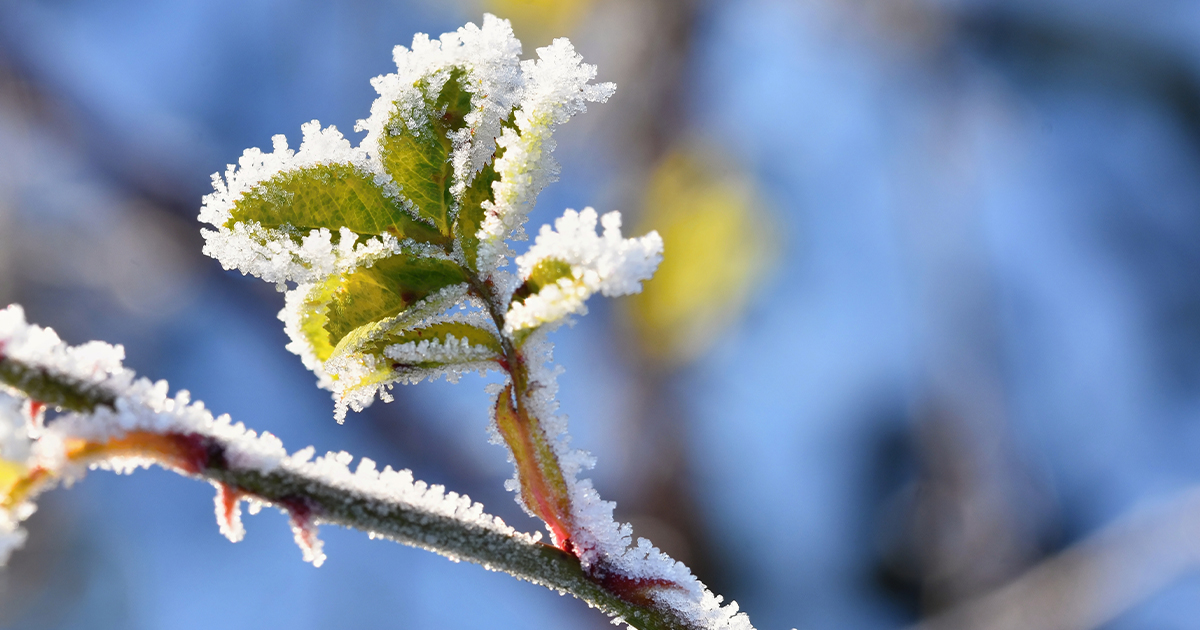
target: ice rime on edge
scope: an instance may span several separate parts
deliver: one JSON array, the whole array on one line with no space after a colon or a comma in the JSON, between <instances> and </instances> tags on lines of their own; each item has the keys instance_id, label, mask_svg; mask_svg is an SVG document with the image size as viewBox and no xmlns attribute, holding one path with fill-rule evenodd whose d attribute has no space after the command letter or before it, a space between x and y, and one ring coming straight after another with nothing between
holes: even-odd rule
<instances>
[{"instance_id":1,"label":"ice rime on edge","mask_svg":"<svg viewBox=\"0 0 1200 630\"><path fill-rule=\"evenodd\" d=\"M666 555L644 538L633 541L631 525L617 523L612 516L616 503L602 500L590 479L578 479L579 473L594 466L596 460L588 452L571 447L566 416L558 413L557 378L562 372L561 366L553 366L553 345L547 337L547 328L541 327L531 333L524 346L531 385L528 400L530 413L538 419L554 449L569 490L574 521L573 541L584 566L603 565L631 578L661 578L675 583L684 589L655 589L650 597L674 610L700 627L716 630L754 630L748 617L739 611L736 601L721 606L723 598L712 593L693 575L688 567ZM492 441L503 444L492 416ZM505 484L514 492L520 485L515 478ZM501 389L493 385L489 390L494 397Z\"/></svg>"},{"instance_id":2,"label":"ice rime on edge","mask_svg":"<svg viewBox=\"0 0 1200 630\"><path fill-rule=\"evenodd\" d=\"M595 65L585 63L567 38L557 38L548 46L537 50L538 59L521 61L525 92L515 116L517 130L505 128L496 143L505 153L496 160L495 169L501 178L493 184L494 202L484 202L488 211L478 234L480 241L478 260L482 272L488 273L509 254L506 239L520 240L525 238L523 226L537 196L546 185L557 180L559 166L552 156L556 144L552 136L555 129L576 114L586 112L586 102L605 102L617 90L614 83L590 84L597 71Z\"/></svg>"},{"instance_id":3,"label":"ice rime on edge","mask_svg":"<svg viewBox=\"0 0 1200 630\"><path fill-rule=\"evenodd\" d=\"M557 321L568 315L584 312L586 299L597 292L610 297L640 292L641 282L651 277L662 259L663 243L657 232L653 231L642 237L622 239L620 212L607 212L600 220L604 228L603 236L596 233L597 213L589 207L580 212L568 209L555 223L554 229L547 225L542 226L534 245L516 260L522 278L527 278L539 263L546 260L556 260L569 263L573 276L563 278L510 307L505 320L506 332L530 328Z\"/></svg>"},{"instance_id":4,"label":"ice rime on edge","mask_svg":"<svg viewBox=\"0 0 1200 630\"><path fill-rule=\"evenodd\" d=\"M64 442L75 437L98 442L134 431L198 434L217 439L224 447L226 460L232 469L267 471L279 469L384 505L400 505L532 543L539 539L517 532L496 517L483 513L483 506L440 486L414 480L410 470L376 470L374 461L363 458L354 472L348 468L354 457L342 451L311 460L315 451L311 446L289 456L278 438L267 432L259 434L240 423L233 424L228 415L214 417L200 401L191 402L189 392L181 390L170 398L166 381L150 382L122 366L123 348L94 341L74 347L64 344L53 330L25 323L22 308L12 305L0 311L0 350L4 355L62 378L102 387L117 395L116 409L101 406L89 414L72 413L61 416L31 439L17 399L0 390L0 452L7 461L47 468L65 480L79 479L87 470L65 460ZM24 542L24 533L17 524L33 513L35 506L29 500L10 512L0 512L0 559ZM125 473L153 464L152 460L135 457L113 457L90 465ZM318 566L325 560L318 541L301 541L301 532L296 533L307 560ZM236 541L243 531L239 523L221 523L223 533ZM218 521L222 521L222 506L217 507Z\"/></svg>"},{"instance_id":5,"label":"ice rime on edge","mask_svg":"<svg viewBox=\"0 0 1200 630\"><path fill-rule=\"evenodd\" d=\"M218 173L212 176L214 192L204 197L199 220L217 227L217 230L201 230L205 241L203 252L219 260L225 269L236 269L274 283L282 289L286 282L313 282L332 273L355 268L365 260L398 251L400 243L391 235L378 236L356 246L356 235L343 227L335 246L330 230L324 228L312 230L297 243L288 232L238 222L231 228L224 227L238 200L261 184L282 173L319 165L341 164L350 166L382 185L390 183L381 166L360 148L353 148L335 127L321 128L317 120L301 125L303 140L298 152L289 148L286 137L281 134L273 136L273 151L267 154L256 148L247 149L236 166L230 164L223 179Z\"/></svg>"}]
</instances>

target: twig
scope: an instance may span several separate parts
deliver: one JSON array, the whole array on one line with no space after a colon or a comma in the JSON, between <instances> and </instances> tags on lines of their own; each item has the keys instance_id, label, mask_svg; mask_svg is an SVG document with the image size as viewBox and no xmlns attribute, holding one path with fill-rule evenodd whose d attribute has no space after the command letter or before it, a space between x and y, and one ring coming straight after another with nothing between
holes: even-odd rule
<instances>
[{"instance_id":1,"label":"twig","mask_svg":"<svg viewBox=\"0 0 1200 630\"><path fill-rule=\"evenodd\" d=\"M402 502L383 502L374 497L360 496L315 475L306 475L286 467L267 471L235 467L222 455L226 446L206 435L200 463L181 467L177 461L156 457L157 463L188 476L205 479L230 489L242 498L262 501L293 513L299 504L311 511L313 521L357 529L410 546L425 549L456 560L466 560L560 592L569 593L589 605L642 630L690 629L695 628L666 607L634 604L620 598L586 576L577 557L522 534L504 534L499 531ZM95 412L100 406L114 409L118 394L98 386L60 377L52 372L0 354L0 382L32 400L60 404L69 400L70 408L81 413ZM165 436L187 439L195 436L177 434ZM152 452L138 451L137 456L154 456Z\"/></svg>"},{"instance_id":2,"label":"twig","mask_svg":"<svg viewBox=\"0 0 1200 630\"><path fill-rule=\"evenodd\" d=\"M916 626L913 630L1087 630L1101 626L1187 573L1200 567L1200 489L1192 489L1164 505L1137 511L1112 523L1089 538L1042 562L1008 584L988 594L967 602Z\"/></svg>"}]
</instances>

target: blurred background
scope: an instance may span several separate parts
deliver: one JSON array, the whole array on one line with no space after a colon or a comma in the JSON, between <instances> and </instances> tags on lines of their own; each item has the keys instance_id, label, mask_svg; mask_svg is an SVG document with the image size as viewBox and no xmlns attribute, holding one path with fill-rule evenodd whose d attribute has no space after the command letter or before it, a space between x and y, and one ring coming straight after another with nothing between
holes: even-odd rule
<instances>
[{"instance_id":1,"label":"blurred background","mask_svg":"<svg viewBox=\"0 0 1200 630\"><path fill-rule=\"evenodd\" d=\"M437 35L490 12L512 19L526 53L564 34L619 92L559 131L562 179L541 194L532 228L574 207L624 210L628 234L659 229L668 252L658 275L637 298L592 301L592 314L554 334L575 444L599 456L593 479L623 521L693 568L715 591L737 600L759 628L1183 629L1200 627L1200 61L1200 2L1184 0L745 0L359 0L337 3L266 0L9 0L0 5L0 304L17 302L73 344L94 338L124 344L130 368L189 390L213 409L280 436L291 449L348 450L469 494L519 529L538 529L501 487L511 472L502 448L487 444L485 380L415 385L336 426L328 396L284 345L278 292L203 257L196 215L211 174L279 132L298 145L300 124L314 118L350 133L375 96L368 79L393 70L391 49L421 31ZM329 561L318 570L303 562L279 513L247 517L248 537L234 546L217 533L209 486L158 470L122 477L103 472L42 499L27 545L0 575L0 627L27 629L604 628L607 620L578 602L479 568L330 527L323 530Z\"/></svg>"}]
</instances>

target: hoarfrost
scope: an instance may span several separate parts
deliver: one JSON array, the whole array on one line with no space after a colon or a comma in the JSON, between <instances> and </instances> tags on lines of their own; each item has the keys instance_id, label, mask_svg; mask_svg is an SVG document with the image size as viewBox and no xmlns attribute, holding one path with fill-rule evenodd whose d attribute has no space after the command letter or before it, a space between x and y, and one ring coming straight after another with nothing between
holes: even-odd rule
<instances>
[{"instance_id":1,"label":"hoarfrost","mask_svg":"<svg viewBox=\"0 0 1200 630\"><path fill-rule=\"evenodd\" d=\"M328 390L334 390L334 381L326 372L322 362L318 357L303 328L303 320L305 313L304 305L313 291L317 289L317 284L301 284L285 293L285 305L277 315L284 325L284 330L290 341L284 348L299 356L304 366L316 374L318 387Z\"/></svg>"},{"instance_id":2,"label":"hoarfrost","mask_svg":"<svg viewBox=\"0 0 1200 630\"><path fill-rule=\"evenodd\" d=\"M0 466L5 463L24 464L30 455L31 433L35 428L32 423L33 419L28 411L29 404L0 390Z\"/></svg>"},{"instance_id":3,"label":"hoarfrost","mask_svg":"<svg viewBox=\"0 0 1200 630\"><path fill-rule=\"evenodd\" d=\"M69 347L52 330L25 323L22 308L14 305L0 311L0 357L11 359L61 380L101 386L115 395L115 407L99 405L91 413L66 413L40 432L36 440L19 438L29 425L20 400L0 391L0 452L5 458L25 456L19 463L26 469L42 468L57 479L71 482L95 467L125 472L158 463L190 475L203 474L206 461L192 461L186 449L181 454L165 447L156 457L117 450L92 459L72 459L67 445L82 440L96 445L133 435L179 436L208 439L218 446L226 469L266 473L279 471L304 482L329 486L385 510L400 506L530 543L537 539L517 532L468 498L413 479L411 471L376 470L374 462L364 459L353 473L349 453L330 453L314 460L312 446L289 456L280 440L268 432L257 433L223 415L217 417L182 390L169 397L167 382L138 378L121 364L122 349L99 342ZM316 532L323 515L307 503L286 502L276 506L288 513L305 559L319 565L324 558ZM236 542L245 534L240 521L240 500L250 500L252 513L267 500L219 484L215 508L221 532ZM0 558L23 542L25 534L17 525L35 510L34 504L25 500L10 510L0 510Z\"/></svg>"},{"instance_id":4,"label":"hoarfrost","mask_svg":"<svg viewBox=\"0 0 1200 630\"><path fill-rule=\"evenodd\" d=\"M549 259L570 264L572 275L542 288L538 293L512 305L506 318L505 330L509 333L559 320L568 315L583 312L585 300L597 291L608 297L640 292L642 281L650 278L662 259L663 243L658 233L653 231L642 237L626 239L621 236L621 220L619 212L609 212L599 219L604 228L603 235L596 234L597 214L590 206L579 213L569 209L555 223L554 229L547 225L542 227L533 246L516 260L521 276L527 279L538 264Z\"/></svg>"},{"instance_id":5,"label":"hoarfrost","mask_svg":"<svg viewBox=\"0 0 1200 630\"><path fill-rule=\"evenodd\" d=\"M618 523L613 517L615 503L602 500L589 479L578 479L579 473L594 466L595 458L585 451L571 447L566 417L558 413L557 378L562 372L561 367L553 366L553 344L549 341L547 328L540 328L533 331L525 342L523 349L531 383L527 400L531 414L538 419L554 449L570 494L571 507L575 528L572 533L572 542L585 569L597 573L614 573L636 580L660 580L675 585L654 588L650 595L655 601L676 611L699 627L715 630L754 630L747 616L739 612L735 601L721 607L722 598L713 594L694 576L686 565L671 558L642 537L633 542L631 525ZM515 492L520 486L515 478L505 487ZM494 396L501 392L502 386L492 386L488 391ZM493 426L493 441L502 441ZM610 222L614 230L620 223Z\"/></svg>"},{"instance_id":6,"label":"hoarfrost","mask_svg":"<svg viewBox=\"0 0 1200 630\"><path fill-rule=\"evenodd\" d=\"M554 39L551 45L537 50L538 59L521 62L524 90L519 108L515 113L516 129L505 128L496 144L505 151L493 166L501 178L493 186L494 202L485 202L488 212L478 234L480 241L479 260L481 271L487 273L508 255L507 239L519 240L524 238L523 226L537 196L545 186L557 180L559 168L552 155L556 145L552 135L557 126L586 110L586 102L605 102L616 90L614 83L589 84L596 75L596 66L583 62L567 38Z\"/></svg>"},{"instance_id":7,"label":"hoarfrost","mask_svg":"<svg viewBox=\"0 0 1200 630\"><path fill-rule=\"evenodd\" d=\"M483 345L472 345L468 339L456 339L453 334L448 334L445 339L429 339L388 346L384 351L385 356L405 365L416 365L424 363L466 363L494 359L497 355L496 351Z\"/></svg>"},{"instance_id":8,"label":"hoarfrost","mask_svg":"<svg viewBox=\"0 0 1200 630\"><path fill-rule=\"evenodd\" d=\"M281 286L286 282L310 282L347 266L341 259L353 258L355 238L342 234L338 245L334 245L331 232L325 228L312 230L297 243L287 230L266 228L239 222L227 228L236 202L260 184L282 173L312 166L338 164L347 165L377 180L383 179L382 167L360 148L353 148L335 127L321 128L317 120L301 125L303 139L299 151L290 150L286 137L281 134L273 136L273 151L267 154L256 148L247 149L236 165L229 165L223 179L218 173L212 176L214 192L204 197L198 220L218 227L218 230L201 230L205 240L204 253L217 259L225 269L237 269ZM385 238L372 239L373 243L360 245L359 253L387 248L395 239L389 244Z\"/></svg>"},{"instance_id":9,"label":"hoarfrost","mask_svg":"<svg viewBox=\"0 0 1200 630\"><path fill-rule=\"evenodd\" d=\"M471 179L492 157L504 118L508 116L520 97L523 84L520 64L521 44L514 36L509 22L485 13L482 28L470 23L452 33L444 34L436 41L423 34L415 35L410 49L397 45L393 54L398 72L377 77L371 81L380 97L372 104L370 117L357 123L356 130L368 132L360 146L373 153L380 139L389 132L387 125L394 112L399 111L409 128L417 128L433 112L427 111L426 94L419 86L423 80L429 81L428 93L436 94L450 75L450 68L465 69L464 86L472 91L471 112L465 116L465 126L451 137L453 149L450 160L456 176L451 191L457 200Z\"/></svg>"}]
</instances>

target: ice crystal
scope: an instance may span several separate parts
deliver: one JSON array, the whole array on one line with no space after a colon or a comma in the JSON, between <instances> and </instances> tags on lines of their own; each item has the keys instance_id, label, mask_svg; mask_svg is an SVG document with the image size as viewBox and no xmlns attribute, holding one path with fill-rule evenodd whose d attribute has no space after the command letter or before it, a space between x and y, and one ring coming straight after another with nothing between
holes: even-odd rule
<instances>
[{"instance_id":1,"label":"ice crystal","mask_svg":"<svg viewBox=\"0 0 1200 630\"><path fill-rule=\"evenodd\" d=\"M456 339L451 333L444 340L431 339L392 345L385 348L383 355L405 365L419 365L425 363L470 363L495 358L497 354L495 350L482 345L472 345L468 339Z\"/></svg>"},{"instance_id":2,"label":"ice crystal","mask_svg":"<svg viewBox=\"0 0 1200 630\"><path fill-rule=\"evenodd\" d=\"M524 91L520 106L515 115L516 129L506 128L497 142L504 154L496 160L495 169L501 178L493 185L494 201L485 203L488 213L479 232L481 269L490 270L509 253L505 240L524 238L523 226L537 196L546 185L556 180L560 168L551 155L556 146L552 135L557 126L586 110L585 102L604 102L616 91L613 83L589 84L596 75L596 66L583 62L567 38L558 38L550 46L538 49L538 59L522 61L521 68L524 79Z\"/></svg>"},{"instance_id":3,"label":"ice crystal","mask_svg":"<svg viewBox=\"0 0 1200 630\"><path fill-rule=\"evenodd\" d=\"M555 227L543 226L532 247L516 260L522 277L528 279L538 265L550 260L565 262L570 266L570 272L524 300L513 304L506 318L506 330L510 332L553 322L571 314L583 312L585 300L597 291L608 297L640 292L642 281L651 277L662 258L663 243L656 231L639 238L622 239L620 213L613 211L599 219L604 228L602 236L596 233L597 214L590 206L579 213L569 209L555 223Z\"/></svg>"},{"instance_id":4,"label":"ice crystal","mask_svg":"<svg viewBox=\"0 0 1200 630\"><path fill-rule=\"evenodd\" d=\"M26 323L20 306L12 306L0 311L0 355L65 382L98 384L115 394L115 405L99 405L91 412L64 413L30 440L20 400L0 391L0 451L6 462L15 457L22 468L46 470L57 479L70 480L82 477L90 466L125 472L157 463L172 466L186 474L204 474L205 456L195 461L155 446L162 452L133 454L118 450L95 459L72 459L68 445L79 441L99 445L131 435L155 435L170 440L182 435L185 444L203 438L218 446L223 466L235 471L282 472L305 483L318 484L342 490L347 499L354 498L388 509L399 506L428 515L456 519L459 523L532 543L535 539L518 533L466 497L414 480L409 470L375 470L375 463L364 458L354 473L349 466L353 459L348 453L330 453L314 460L312 446L289 456L280 440L268 432L257 433L223 415L216 417L184 390L169 397L167 382L139 378L121 364L122 349L99 342L69 347L51 330ZM318 565L324 557L315 531L323 516L305 504L283 502L277 506L289 514L305 559ZM216 511L221 532L235 542L245 534L240 522L240 501L250 499L260 503L264 500L218 484ZM24 501L0 513L0 558L24 541L24 532L17 526L35 510L31 502Z\"/></svg>"}]
</instances>

